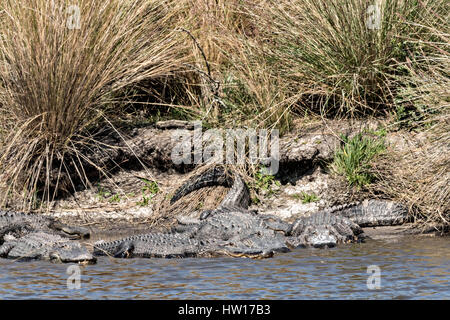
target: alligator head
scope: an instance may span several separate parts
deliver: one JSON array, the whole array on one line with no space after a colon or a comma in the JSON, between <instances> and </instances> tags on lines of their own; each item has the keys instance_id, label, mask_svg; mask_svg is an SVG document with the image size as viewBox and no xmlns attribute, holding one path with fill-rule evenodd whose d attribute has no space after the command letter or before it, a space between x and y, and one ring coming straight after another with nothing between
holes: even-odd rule
<instances>
[{"instance_id":1,"label":"alligator head","mask_svg":"<svg viewBox=\"0 0 450 320\"><path fill-rule=\"evenodd\" d=\"M85 248L81 247L78 243L67 243L60 247L54 249L50 251L49 256L50 261L56 263L71 263L88 264L92 264L96 263L96 258L89 252Z\"/></svg>"},{"instance_id":2,"label":"alligator head","mask_svg":"<svg viewBox=\"0 0 450 320\"><path fill-rule=\"evenodd\" d=\"M88 239L90 236L90 232L87 228L76 226L72 226L64 224L58 221L55 221L51 223L50 227L60 232L61 235L70 239Z\"/></svg>"}]
</instances>

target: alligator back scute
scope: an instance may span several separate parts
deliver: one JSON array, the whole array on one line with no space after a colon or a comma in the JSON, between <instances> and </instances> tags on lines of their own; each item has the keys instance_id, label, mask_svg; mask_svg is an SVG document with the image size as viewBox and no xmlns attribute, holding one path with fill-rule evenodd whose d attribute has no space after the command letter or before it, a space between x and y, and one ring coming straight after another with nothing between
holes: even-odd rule
<instances>
[{"instance_id":1,"label":"alligator back scute","mask_svg":"<svg viewBox=\"0 0 450 320\"><path fill-rule=\"evenodd\" d=\"M108 242L102 241L96 242L94 245L94 255L106 255L115 256L118 250L123 243L127 243L132 244L133 249L130 253L129 257L162 258L169 258L193 256L198 250L199 242L184 235L176 234L154 233L148 233L146 234L136 235L121 239Z\"/></svg>"}]
</instances>

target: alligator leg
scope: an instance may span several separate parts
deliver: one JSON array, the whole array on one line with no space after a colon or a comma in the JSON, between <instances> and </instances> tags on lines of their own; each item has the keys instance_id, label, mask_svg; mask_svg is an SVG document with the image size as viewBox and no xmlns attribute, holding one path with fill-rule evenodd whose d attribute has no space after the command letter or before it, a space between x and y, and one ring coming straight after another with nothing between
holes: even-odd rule
<instances>
[{"instance_id":1,"label":"alligator leg","mask_svg":"<svg viewBox=\"0 0 450 320\"><path fill-rule=\"evenodd\" d=\"M13 244L2 244L4 245L0 246L0 257L6 258L11 250L15 247L14 246Z\"/></svg>"}]
</instances>

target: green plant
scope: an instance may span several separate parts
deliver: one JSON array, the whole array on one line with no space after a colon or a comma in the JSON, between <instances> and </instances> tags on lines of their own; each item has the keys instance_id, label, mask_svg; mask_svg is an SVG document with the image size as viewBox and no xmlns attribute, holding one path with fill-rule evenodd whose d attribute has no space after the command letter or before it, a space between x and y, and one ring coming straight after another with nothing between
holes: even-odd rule
<instances>
[{"instance_id":1,"label":"green plant","mask_svg":"<svg viewBox=\"0 0 450 320\"><path fill-rule=\"evenodd\" d=\"M334 157L331 167L332 171L346 178L350 185L355 185L359 187L372 183L374 181L375 177L371 171L371 164L375 156L379 154L385 150L385 144L383 139L375 139L369 136L366 136L360 133L351 138L344 136L341 137L344 143L342 147L338 149Z\"/></svg>"},{"instance_id":2,"label":"green plant","mask_svg":"<svg viewBox=\"0 0 450 320\"><path fill-rule=\"evenodd\" d=\"M150 203L152 197L151 196L147 196L143 191L142 193L142 200L137 202L137 205L144 207L144 206L148 206Z\"/></svg>"},{"instance_id":3,"label":"green plant","mask_svg":"<svg viewBox=\"0 0 450 320\"><path fill-rule=\"evenodd\" d=\"M204 207L204 203L202 202L200 202L196 205L195 210L200 210Z\"/></svg>"},{"instance_id":4,"label":"green plant","mask_svg":"<svg viewBox=\"0 0 450 320\"><path fill-rule=\"evenodd\" d=\"M121 201L121 199L120 195L116 193L112 193L110 190L106 189L98 183L97 186L97 192L96 196L98 200L102 201L107 199L110 203L117 203Z\"/></svg>"},{"instance_id":5,"label":"green plant","mask_svg":"<svg viewBox=\"0 0 450 320\"><path fill-rule=\"evenodd\" d=\"M120 202L121 200L120 195L118 194L114 194L114 196L113 194L109 200L109 202L114 203Z\"/></svg>"},{"instance_id":6,"label":"green plant","mask_svg":"<svg viewBox=\"0 0 450 320\"><path fill-rule=\"evenodd\" d=\"M111 196L112 193L99 184L97 184L97 192L96 196L99 200L103 200Z\"/></svg>"},{"instance_id":7,"label":"green plant","mask_svg":"<svg viewBox=\"0 0 450 320\"><path fill-rule=\"evenodd\" d=\"M380 128L372 132L372 134L380 138L386 137L387 133L387 129L384 127L382 128Z\"/></svg>"},{"instance_id":8,"label":"green plant","mask_svg":"<svg viewBox=\"0 0 450 320\"><path fill-rule=\"evenodd\" d=\"M157 194L159 191L159 187L156 181L152 181L144 178L140 178L140 180L144 182L146 186L142 187L142 191L145 192L149 193L153 195Z\"/></svg>"},{"instance_id":9,"label":"green plant","mask_svg":"<svg viewBox=\"0 0 450 320\"><path fill-rule=\"evenodd\" d=\"M254 179L252 183L251 184L251 188L257 192L255 193L263 193L267 196L271 196L272 195L276 192L274 187L280 187L280 183L277 179L276 181L274 175L265 174L263 170L261 169L254 173Z\"/></svg>"},{"instance_id":10,"label":"green plant","mask_svg":"<svg viewBox=\"0 0 450 320\"><path fill-rule=\"evenodd\" d=\"M305 192L301 192L301 195L302 203L305 204L319 201L319 199L316 194L312 193L313 194L309 194Z\"/></svg>"},{"instance_id":11,"label":"green plant","mask_svg":"<svg viewBox=\"0 0 450 320\"><path fill-rule=\"evenodd\" d=\"M157 183L157 182L149 180L145 178L138 178L145 184L142 188L141 190L142 196L142 200L136 203L141 206L147 206L151 203L150 202L154 195L156 195L159 191L159 187Z\"/></svg>"}]
</instances>

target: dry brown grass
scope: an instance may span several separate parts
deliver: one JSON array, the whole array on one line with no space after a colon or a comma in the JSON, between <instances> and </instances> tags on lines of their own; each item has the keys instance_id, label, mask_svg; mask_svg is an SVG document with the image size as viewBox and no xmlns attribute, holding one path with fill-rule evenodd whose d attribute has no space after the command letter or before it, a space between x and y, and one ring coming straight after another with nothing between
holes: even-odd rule
<instances>
[{"instance_id":1,"label":"dry brown grass","mask_svg":"<svg viewBox=\"0 0 450 320\"><path fill-rule=\"evenodd\" d=\"M390 197L408 205L419 226L426 228L434 227L442 231L450 226L450 135L448 131L450 124L449 109L447 114L440 119L441 123L432 128L426 135L420 134L421 138L411 134L398 138L407 141L407 147L391 149L385 156L377 161L377 170L379 181L372 187L377 193L381 192Z\"/></svg>"},{"instance_id":2,"label":"dry brown grass","mask_svg":"<svg viewBox=\"0 0 450 320\"><path fill-rule=\"evenodd\" d=\"M401 65L410 56L415 56L421 45L411 46L407 39L411 36L416 36L425 43L430 41L431 35L421 24L439 25L443 22L436 17L436 11L444 9L446 5L442 0L417 1L407 0L386 0L373 2L362 0L345 0L339 1L317 0L267 0L271 5L268 9L273 18L269 20L266 29L271 31L268 35L273 41L269 54L274 62L273 66L283 74L284 81L290 83L293 90L292 95L298 95L299 109L303 111L311 111L329 116L340 115L351 117L376 114L384 110L392 110L398 88L404 85L403 78L394 76L402 73ZM368 6L377 2L381 14L378 27L368 27L369 18Z\"/></svg>"},{"instance_id":3,"label":"dry brown grass","mask_svg":"<svg viewBox=\"0 0 450 320\"><path fill-rule=\"evenodd\" d=\"M414 214L419 226L425 228L433 227L442 231L450 228L450 88L450 53L449 49L450 29L447 18L442 17L442 25L438 28L429 24L424 26L434 34L434 41L428 44L431 49L421 51L417 58L427 68L414 70L415 60L410 60L406 67L410 70L412 87L407 89L407 98L405 103L413 104L419 112L420 118L414 121L409 121L408 125L417 130L411 133L402 131L398 132L403 145L393 149L379 162L378 173L380 180L373 188L408 204ZM411 41L421 41L412 37ZM399 125L404 126L403 120Z\"/></svg>"},{"instance_id":4,"label":"dry brown grass","mask_svg":"<svg viewBox=\"0 0 450 320\"><path fill-rule=\"evenodd\" d=\"M271 67L267 63L265 55L260 21L265 14L266 0L255 0L242 2L237 0L224 1L208 0L186 0L184 4L187 8L182 18L188 22L183 26L189 34L185 39L191 42L194 55L194 60L190 63L195 71L188 74L187 81L192 85L186 87L192 103L202 112L202 119L211 124L224 127L231 126L246 125L256 127L265 127L269 126L286 127L289 110L289 106L292 102L285 89L282 77L272 72ZM263 17L266 21L270 17Z\"/></svg>"},{"instance_id":5,"label":"dry brown grass","mask_svg":"<svg viewBox=\"0 0 450 320\"><path fill-rule=\"evenodd\" d=\"M126 87L145 79L155 79L169 74L178 68L186 57L171 20L177 13L177 1L145 1L131 0L127 1L113 0L107 2L88 0L68 1L26 0L4 0L0 6L0 95L1 99L0 112L2 117L1 130L4 135L0 159L1 181L5 188L1 197L4 206L11 197L24 197L22 207L29 208L34 205L36 192L41 200L51 201L55 194L49 187L51 179L56 179L53 172L56 164L58 176L66 167L65 159L72 157L72 161L78 161L77 167L78 175L85 177L82 166L83 154L78 153L79 147L95 143L86 134L86 130L96 128L108 114L121 112L112 94ZM71 13L66 12L69 5L77 5L80 9L80 29L71 29L66 26Z\"/></svg>"}]
</instances>

